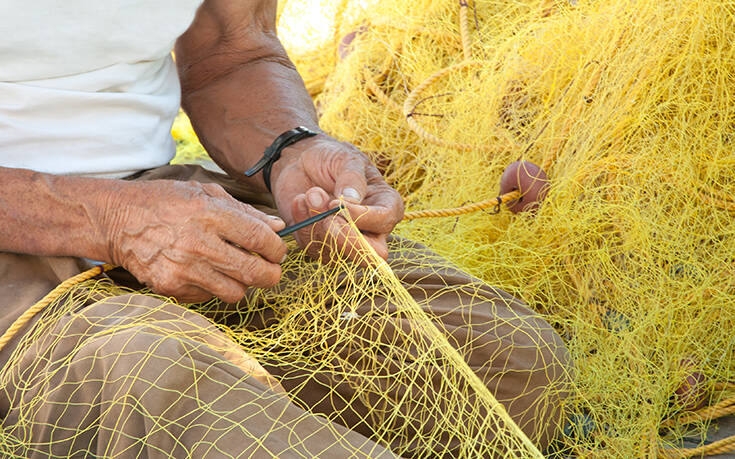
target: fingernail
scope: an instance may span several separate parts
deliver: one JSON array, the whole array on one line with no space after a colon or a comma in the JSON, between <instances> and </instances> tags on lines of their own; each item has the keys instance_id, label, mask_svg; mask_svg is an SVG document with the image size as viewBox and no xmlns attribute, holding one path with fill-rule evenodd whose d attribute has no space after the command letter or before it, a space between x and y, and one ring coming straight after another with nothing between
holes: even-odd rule
<instances>
[{"instance_id":1,"label":"fingernail","mask_svg":"<svg viewBox=\"0 0 735 459\"><path fill-rule=\"evenodd\" d=\"M342 196L346 199L357 203L361 202L361 197L359 193L358 193L356 189L350 187L346 188L342 191Z\"/></svg>"},{"instance_id":2,"label":"fingernail","mask_svg":"<svg viewBox=\"0 0 735 459\"><path fill-rule=\"evenodd\" d=\"M287 259L288 257L288 253L286 253L282 258L279 264L283 264Z\"/></svg>"},{"instance_id":3,"label":"fingernail","mask_svg":"<svg viewBox=\"0 0 735 459\"><path fill-rule=\"evenodd\" d=\"M306 196L304 195L303 194L304 198L303 199L299 197L297 197L298 201L297 206L299 210L302 214L308 214L309 211Z\"/></svg>"},{"instance_id":4,"label":"fingernail","mask_svg":"<svg viewBox=\"0 0 735 459\"><path fill-rule=\"evenodd\" d=\"M316 191L312 191L312 192L307 193L307 199L310 205L314 208L321 208L324 202L322 197L320 193Z\"/></svg>"}]
</instances>

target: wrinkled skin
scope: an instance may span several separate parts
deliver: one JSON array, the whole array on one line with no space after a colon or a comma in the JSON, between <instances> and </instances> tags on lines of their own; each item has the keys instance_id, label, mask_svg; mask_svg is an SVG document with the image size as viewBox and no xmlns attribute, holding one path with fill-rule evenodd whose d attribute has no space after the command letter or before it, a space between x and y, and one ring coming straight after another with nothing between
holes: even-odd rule
<instances>
[{"instance_id":1,"label":"wrinkled skin","mask_svg":"<svg viewBox=\"0 0 735 459\"><path fill-rule=\"evenodd\" d=\"M111 260L122 265L140 281L158 293L173 296L184 302L206 301L214 295L226 301L235 302L244 297L247 286L270 287L277 283L281 274L280 263L286 255L286 246L275 232L283 228L284 223L234 199L220 185L161 180L132 184L116 197L120 202L111 208L124 210L112 220L110 235Z\"/></svg>"},{"instance_id":2,"label":"wrinkled skin","mask_svg":"<svg viewBox=\"0 0 735 459\"><path fill-rule=\"evenodd\" d=\"M388 186L366 156L352 146L322 134L285 148L282 159L274 164L271 179L274 197L283 220L271 218L232 198L220 186L168 181L137 182L54 175L0 167L0 251L37 255L82 257L121 265L155 292L186 302L207 301L215 295L230 303L240 300L248 287L271 287L278 282L286 247L274 232L337 205L343 198L356 225L380 257L387 258L387 236L403 216L403 203L397 192ZM188 30L176 41L176 62L182 89L182 104L208 153L227 173L257 192L267 193L261 173L249 179L242 174L260 159L266 147L281 133L300 125L320 132L314 105L299 75L277 37L275 20L276 0L204 0ZM339 214L296 234L298 242L313 255L321 252L323 262L338 256L355 257L360 238Z\"/></svg>"},{"instance_id":3,"label":"wrinkled skin","mask_svg":"<svg viewBox=\"0 0 735 459\"><path fill-rule=\"evenodd\" d=\"M387 237L403 216L403 202L398 192L387 184L377 169L366 156L350 144L336 141L325 136L315 139L301 154L282 158L274 185L274 196L280 212L289 224L300 221L344 203L357 227L378 255L384 259L388 256ZM337 215L297 232L296 238L300 245L309 249L310 255L315 256L321 252L322 262L338 256L354 258L360 247L359 236L348 224L344 216ZM314 245L314 241L327 243Z\"/></svg>"}]
</instances>

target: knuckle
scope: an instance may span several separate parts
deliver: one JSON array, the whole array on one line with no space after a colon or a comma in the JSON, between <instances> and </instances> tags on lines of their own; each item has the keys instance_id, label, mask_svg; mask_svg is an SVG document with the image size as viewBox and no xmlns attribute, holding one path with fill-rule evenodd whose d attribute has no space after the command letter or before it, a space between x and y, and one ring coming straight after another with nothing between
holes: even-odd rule
<instances>
[{"instance_id":1,"label":"knuckle","mask_svg":"<svg viewBox=\"0 0 735 459\"><path fill-rule=\"evenodd\" d=\"M256 221L267 216L265 213L259 210L252 205L236 201L239 206L239 210L247 215L247 218L255 219Z\"/></svg>"},{"instance_id":2,"label":"knuckle","mask_svg":"<svg viewBox=\"0 0 735 459\"><path fill-rule=\"evenodd\" d=\"M166 276L159 279L152 287L154 291L161 294L170 295L174 295L180 291L182 286L181 282L177 279L171 276Z\"/></svg>"},{"instance_id":3,"label":"knuckle","mask_svg":"<svg viewBox=\"0 0 735 459\"><path fill-rule=\"evenodd\" d=\"M240 263L238 273L238 279L244 284L249 286L253 286L255 279L253 274L256 268L256 260L251 255L244 260Z\"/></svg>"},{"instance_id":4,"label":"knuckle","mask_svg":"<svg viewBox=\"0 0 735 459\"><path fill-rule=\"evenodd\" d=\"M263 228L255 222L250 222L251 224L247 232L248 239L249 245L250 250L257 252L261 252L266 246L266 239Z\"/></svg>"},{"instance_id":5,"label":"knuckle","mask_svg":"<svg viewBox=\"0 0 735 459\"><path fill-rule=\"evenodd\" d=\"M220 197L228 194L223 187L219 184L215 183L204 183L200 185L202 190L206 193L211 196L215 196Z\"/></svg>"},{"instance_id":6,"label":"knuckle","mask_svg":"<svg viewBox=\"0 0 735 459\"><path fill-rule=\"evenodd\" d=\"M191 197L198 197L204 195L204 191L203 186L201 183L194 181L173 181L172 186L180 193L186 196Z\"/></svg>"},{"instance_id":7,"label":"knuckle","mask_svg":"<svg viewBox=\"0 0 735 459\"><path fill-rule=\"evenodd\" d=\"M258 214L263 212L258 211L255 207L250 204L241 202L238 201L241 207L245 212L250 213L254 213Z\"/></svg>"},{"instance_id":8,"label":"knuckle","mask_svg":"<svg viewBox=\"0 0 735 459\"><path fill-rule=\"evenodd\" d=\"M195 255L201 258L209 258L212 253L212 250L209 243L204 238L198 237L187 237L181 239L178 243L182 249Z\"/></svg>"},{"instance_id":9,"label":"knuckle","mask_svg":"<svg viewBox=\"0 0 735 459\"><path fill-rule=\"evenodd\" d=\"M190 212L194 215L201 215L212 210L212 202L210 197L204 194L196 193L187 200L191 208Z\"/></svg>"},{"instance_id":10,"label":"knuckle","mask_svg":"<svg viewBox=\"0 0 735 459\"><path fill-rule=\"evenodd\" d=\"M281 274L281 269L279 265L274 268L262 271L262 274L260 284L261 287L268 288L276 286L280 280Z\"/></svg>"}]
</instances>

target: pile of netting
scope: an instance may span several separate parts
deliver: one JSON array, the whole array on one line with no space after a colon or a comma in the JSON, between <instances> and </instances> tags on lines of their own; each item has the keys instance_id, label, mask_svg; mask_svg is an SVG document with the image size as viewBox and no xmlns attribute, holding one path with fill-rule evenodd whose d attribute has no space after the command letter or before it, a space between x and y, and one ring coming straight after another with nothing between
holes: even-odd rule
<instances>
[{"instance_id":1,"label":"pile of netting","mask_svg":"<svg viewBox=\"0 0 735 459\"><path fill-rule=\"evenodd\" d=\"M319 12L333 26L326 35L323 26L305 34L302 19L314 10L300 2L281 3L280 31L319 109L322 127L335 136L353 143L372 156L390 183L402 193L409 210L454 207L495 197L503 169L518 158L538 163L551 177L551 187L542 208L533 215L481 212L472 215L410 221L399 226L398 234L424 243L474 275L523 299L546 317L563 336L575 362L574 391L565 403L569 420L561 442L578 454L625 457L686 454L672 450L685 438L706 446L690 454L718 451L703 439L713 417L726 413L735 373L732 332L735 321L735 198L735 5L717 0L647 1L473 1L349 2L321 1Z\"/></svg>"},{"instance_id":2,"label":"pile of netting","mask_svg":"<svg viewBox=\"0 0 735 459\"><path fill-rule=\"evenodd\" d=\"M150 348L129 351L165 374L178 365L204 384L216 384L208 369L156 357L156 349L173 339L189 356L208 342L235 367L246 368L263 383L248 395L268 406L283 402L358 433L378 447L355 444L340 426L329 430L364 456L377 456L384 447L403 457L542 457L675 457L732 450L735 440L708 445L704 437L714 417L734 412L735 246L735 102L735 5L721 0L574 1L418 0L392 2L325 0L317 3L279 2L280 32L316 103L324 130L368 153L405 200L409 211L452 208L496 197L505 166L521 158L540 165L551 179L546 199L537 211L516 214L488 209L465 215L407 220L399 225L389 265L364 250L365 268L343 260L326 266L313 262L295 248L284 268L284 283L273 290L253 290L237 308L215 302L172 310L172 302L154 303L134 324L110 315L92 319L64 308L74 299L125 294L108 284L82 284L46 309L13 354L0 379L0 388L21 387L10 396L15 426L1 430L0 449L10 455L25 455L48 446L29 443L28 434L39 427L38 417L52 405L59 417L74 409L83 414L78 429L54 436L71 455L87 436L99 434L91 421L125 406L157 427L149 438L134 438L125 419L107 435L113 451L136 452L156 435L203 426L191 420L172 422L163 414L144 410L141 399L159 383L135 365L128 391L117 393L108 407L54 399L70 365L84 378L116 338L130 344L131 333L149 336ZM256 432L242 455L318 456L297 433L299 418L277 417L260 430L225 422L233 411L191 388L181 388L173 404L190 403L218 422L204 427L207 433ZM201 161L205 155L184 118L173 127L181 162ZM499 288L524 301L556 330L570 354L522 304L490 286ZM268 433L293 443L278 452L260 450ZM73 340L92 326L99 352ZM30 348L52 349L41 360L24 362ZM323 21L306 34L302 21L317 16ZM222 453L215 444L204 443L200 452ZM695 450L682 450L684 439L703 446ZM178 440L160 455L176 455ZM184 320L188 326L171 325L172 316ZM425 244L445 260L407 240Z\"/></svg>"},{"instance_id":3,"label":"pile of netting","mask_svg":"<svg viewBox=\"0 0 735 459\"><path fill-rule=\"evenodd\" d=\"M404 198L409 209L452 207L497 196L500 176L507 165L520 158L541 165L552 181L544 206L534 214L484 214L405 222L397 233L425 243L472 274L525 300L559 329L576 363L574 393L566 404L575 427L562 440L578 453L601 457L654 456L688 438L699 444L713 414L712 410L685 417L684 412L714 405L732 395L735 310L735 57L735 4L718 0L634 1L607 0L575 1L416 0L391 2L326 2L337 26L318 49L293 54L319 108L322 126L337 137L354 143L372 156ZM285 6L284 16L299 8L294 1Z\"/></svg>"},{"instance_id":4,"label":"pile of netting","mask_svg":"<svg viewBox=\"0 0 735 459\"><path fill-rule=\"evenodd\" d=\"M733 450L732 439L709 445L704 437L712 418L733 412L730 399L735 372L732 332L735 321L735 172L735 4L716 0L645 1L482 1L340 2L322 2L322 13L333 20L333 29L311 50L295 40L293 55L318 106L323 127L338 138L351 141L370 154L412 209L452 207L496 197L500 176L507 164L520 158L540 164L552 180L546 201L536 214L487 213L405 222L397 233L425 243L472 274L525 300L558 328L571 352L576 369L573 394L567 401L569 421L561 442L578 454L608 457L703 454ZM308 8L292 2L283 7L282 35L287 39ZM676 451L683 439L704 445L696 450Z\"/></svg>"}]
</instances>

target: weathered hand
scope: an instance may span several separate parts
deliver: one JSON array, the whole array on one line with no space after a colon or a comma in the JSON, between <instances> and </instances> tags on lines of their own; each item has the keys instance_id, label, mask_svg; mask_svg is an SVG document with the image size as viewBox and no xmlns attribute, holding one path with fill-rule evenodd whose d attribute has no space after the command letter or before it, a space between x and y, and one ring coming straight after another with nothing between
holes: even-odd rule
<instances>
[{"instance_id":1,"label":"weathered hand","mask_svg":"<svg viewBox=\"0 0 735 459\"><path fill-rule=\"evenodd\" d=\"M197 302L210 300L214 295L227 302L236 302L242 299L248 286L269 287L277 284L281 275L280 263L286 255L286 246L275 232L285 227L283 220L271 217L233 198L219 185L161 180L126 184L110 203L107 228L109 243L110 261L122 266L156 293L175 297L182 302Z\"/></svg>"},{"instance_id":2,"label":"weathered hand","mask_svg":"<svg viewBox=\"0 0 735 459\"><path fill-rule=\"evenodd\" d=\"M387 184L377 169L364 154L351 144L337 141L321 134L320 136L300 142L300 151L285 150L282 158L275 164L272 176L273 194L280 212L289 225L327 210L339 204L339 198L344 199L348 209L358 228L378 254L385 259L388 254L387 237L403 216L404 208L403 202L398 192ZM313 257L319 252L325 260L335 255L334 251L353 259L359 246L357 233L350 227L344 217L336 215L296 233L296 239L302 247L308 247ZM308 244L312 242L327 242L322 251L322 244Z\"/></svg>"}]
</instances>

